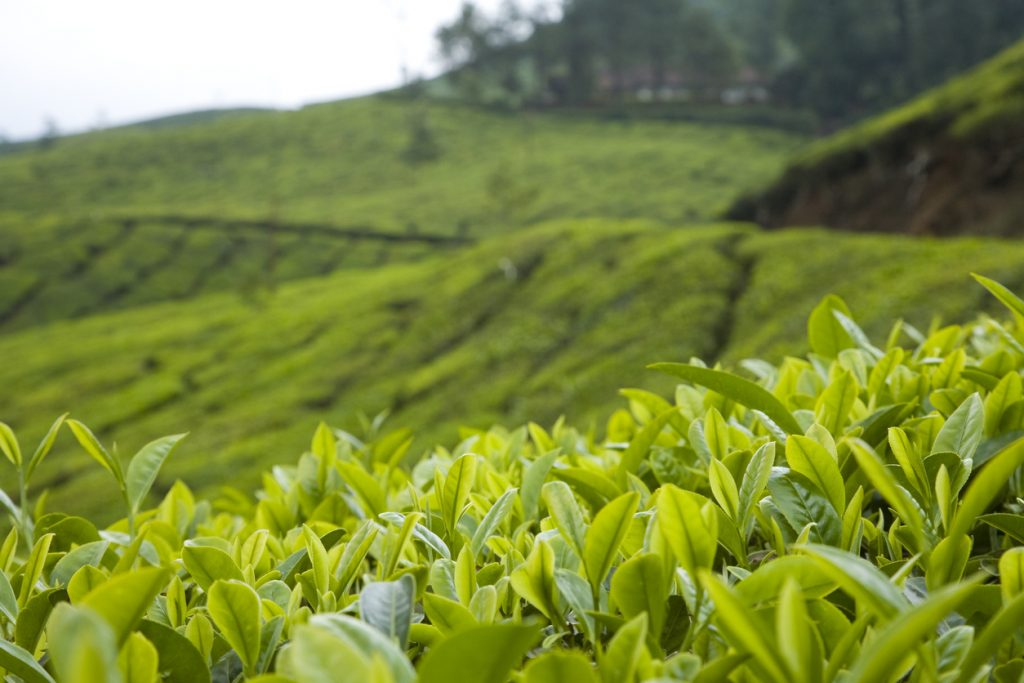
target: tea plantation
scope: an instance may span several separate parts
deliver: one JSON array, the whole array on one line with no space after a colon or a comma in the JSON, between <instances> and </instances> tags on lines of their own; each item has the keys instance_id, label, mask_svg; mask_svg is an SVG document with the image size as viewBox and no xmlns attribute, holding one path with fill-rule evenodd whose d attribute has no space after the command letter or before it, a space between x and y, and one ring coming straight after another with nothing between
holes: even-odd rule
<instances>
[{"instance_id":1,"label":"tea plantation","mask_svg":"<svg viewBox=\"0 0 1024 683\"><path fill-rule=\"evenodd\" d=\"M845 297L870 333L884 335L898 315L926 333L934 316L953 321L996 306L963 283L972 269L1018 284L1024 246L981 240L942 242L804 231L761 234L749 227L724 225L672 230L653 225L571 220L542 226L409 265L351 271L286 285L260 303L227 293L28 329L0 340L0 357L19 359L0 367L0 414L21 433L42 434L54 416L70 408L106 440L134 449L152 433L192 430L189 449L174 460L156 486L163 491L178 476L195 486L257 485L260 471L276 462L325 417L357 430L357 414L390 411L383 431L402 441L411 428L418 436L410 458L435 441L453 439L460 426L535 421L549 425L562 414L583 427L621 404L615 390L628 385L667 392L670 382L641 370L650 359L703 357L732 363L757 354L777 360L804 347L805 317L823 294L833 291ZM61 450L41 468L37 480L61 507L109 518L108 495L99 484L100 475ZM871 283L887 281L884 292Z\"/></svg>"},{"instance_id":2,"label":"tea plantation","mask_svg":"<svg viewBox=\"0 0 1024 683\"><path fill-rule=\"evenodd\" d=\"M299 461L267 470L257 494L235 491L203 501L180 481L151 499L159 469L189 454L191 436L157 438L126 459L107 447L78 419L58 418L37 447L0 425L0 446L19 482L20 499L2 499L15 524L0 548L0 667L26 682L257 681L262 683L522 681L938 681L1017 680L1024 669L1024 531L1022 511L1024 448L1024 301L990 279L979 278L1013 315L1002 322L986 317L921 333L898 322L888 335L872 340L851 318L844 300L828 296L815 307L806 326L809 354L773 364L746 363L757 381L694 362L654 364L651 369L680 383L672 394L630 390L628 408L617 410L597 429L555 424L464 431L462 440L409 459L409 436L360 436L320 424ZM74 436L120 519L102 530L85 518L47 511L41 497L28 494L32 476L64 432Z\"/></svg>"},{"instance_id":3,"label":"tea plantation","mask_svg":"<svg viewBox=\"0 0 1024 683\"><path fill-rule=\"evenodd\" d=\"M929 239L876 232L960 232L961 204L929 204L927 230L876 221L914 208L908 197L960 197L965 192L906 195L905 158L885 154L909 127L991 151L989 132L1017 125L981 105L996 95L1012 111L1022 61L1016 48L935 94L793 158L803 136L752 126L600 118L582 113L508 112L385 95L282 111L207 113L6 147L0 154L0 505L0 678L13 683L629 682L1024 681L1024 301L1024 243L990 238ZM795 158L775 187L806 199L856 197L860 233L832 231L833 220L768 221L751 194ZM898 169L859 195L800 193L791 180L812 167L855 164ZM1015 158L976 205L999 209L978 231L1008 235ZM729 207L778 230L719 220ZM919 128L921 107L941 115Z\"/></svg>"}]
</instances>

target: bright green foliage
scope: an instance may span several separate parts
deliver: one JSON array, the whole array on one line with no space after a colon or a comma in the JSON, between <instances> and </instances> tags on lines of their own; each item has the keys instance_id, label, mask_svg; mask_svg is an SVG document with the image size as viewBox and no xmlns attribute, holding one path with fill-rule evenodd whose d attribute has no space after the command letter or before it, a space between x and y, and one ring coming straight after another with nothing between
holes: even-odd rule
<instances>
[{"instance_id":1,"label":"bright green foliage","mask_svg":"<svg viewBox=\"0 0 1024 683\"><path fill-rule=\"evenodd\" d=\"M206 495L224 481L245 490L260 484L260 474L298 443L306 443L324 417L391 411L385 423L349 419L337 425L360 439L378 442L377 457L409 462L435 442L457 439L459 426L535 421L549 426L562 414L584 429L623 405L615 390L627 385L626 396L686 435L689 422L666 402L676 379L642 369L653 360L722 359L731 363L753 355L775 361L808 347L806 316L826 290L841 295L872 338L881 345L898 314L926 334L933 315L954 320L1002 307L979 287L963 286L971 268L1012 284L1024 259L1024 246L1003 241L955 240L941 243L820 231L758 233L738 225L671 230L638 223L580 221L547 224L416 264L348 273L283 286L263 307L253 307L229 295L211 295L186 302L156 305L3 335L0 356L19 360L0 364L0 419L17 429L25 459L67 404L73 386L77 418L89 426L107 449L118 443L127 457L155 435L191 431L170 457L153 487L157 498L179 477ZM50 455L34 470L32 485L51 489L51 505L107 523L117 514L105 493L111 474L91 465L65 429ZM617 484L640 464L660 426L645 420L636 439L629 419L621 432L634 444L614 478ZM18 506L12 468L0 468L0 480ZM523 501L531 511L540 487L524 486ZM993 421L997 402L987 396L986 422ZM639 329L636 320L656 320L658 324ZM906 260L893 266L896 251ZM886 281L884 296L874 284Z\"/></svg>"},{"instance_id":2,"label":"bright green foliage","mask_svg":"<svg viewBox=\"0 0 1024 683\"><path fill-rule=\"evenodd\" d=\"M66 423L125 500L124 517L101 532L85 518L10 510L13 531L0 550L0 666L25 681L254 681L258 683L503 681L779 681L977 681L1024 667L1024 394L1024 329L990 319L918 333L902 326L877 346L853 321L844 302L829 297L809 326L811 353L773 365L757 361L755 380L697 364L653 366L686 380L671 399L633 390L628 409L610 417L604 436L558 424L471 430L452 448L438 446L406 465L407 434L364 441L321 425L297 464L272 468L253 497L234 490L202 501L179 481L149 510L131 492L148 487L178 439L156 440L132 459L123 477L120 461L78 420ZM13 430L2 432L13 465L22 462ZM828 328L822 311L834 315L841 328Z\"/></svg>"}]
</instances>

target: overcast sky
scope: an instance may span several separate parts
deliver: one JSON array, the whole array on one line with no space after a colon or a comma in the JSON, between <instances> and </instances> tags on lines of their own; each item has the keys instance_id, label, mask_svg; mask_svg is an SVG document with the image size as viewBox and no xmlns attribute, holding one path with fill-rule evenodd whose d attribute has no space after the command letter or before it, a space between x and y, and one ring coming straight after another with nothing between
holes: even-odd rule
<instances>
[{"instance_id":1,"label":"overcast sky","mask_svg":"<svg viewBox=\"0 0 1024 683\"><path fill-rule=\"evenodd\" d=\"M462 0L174 0L0 0L0 133L12 139L40 135L48 118L54 120L61 131L69 132L194 109L248 105L290 107L374 91L400 84L403 63L422 76L438 71L433 34L437 26L457 16ZM502 0L476 0L481 7L495 9Z\"/></svg>"}]
</instances>

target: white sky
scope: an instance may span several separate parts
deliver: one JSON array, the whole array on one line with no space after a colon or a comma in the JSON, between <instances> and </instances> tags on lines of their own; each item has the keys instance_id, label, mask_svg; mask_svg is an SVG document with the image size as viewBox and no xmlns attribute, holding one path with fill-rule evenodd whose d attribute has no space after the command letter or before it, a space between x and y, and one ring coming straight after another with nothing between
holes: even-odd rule
<instances>
[{"instance_id":1,"label":"white sky","mask_svg":"<svg viewBox=\"0 0 1024 683\"><path fill-rule=\"evenodd\" d=\"M438 71L433 33L437 26L457 16L462 0L123 0L0 0L0 134L17 139L41 134L46 119L53 119L63 133L195 109L249 105L289 107L375 91L400 84L403 59L414 74L427 75ZM502 0L478 0L478 6L496 9Z\"/></svg>"}]
</instances>

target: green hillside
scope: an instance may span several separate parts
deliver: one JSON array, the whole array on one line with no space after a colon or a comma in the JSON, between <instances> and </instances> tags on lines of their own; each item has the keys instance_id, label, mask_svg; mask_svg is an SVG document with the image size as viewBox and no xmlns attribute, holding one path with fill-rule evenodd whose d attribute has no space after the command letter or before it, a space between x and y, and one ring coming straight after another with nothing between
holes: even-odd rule
<instances>
[{"instance_id":1,"label":"green hillside","mask_svg":"<svg viewBox=\"0 0 1024 683\"><path fill-rule=\"evenodd\" d=\"M774 182L754 194L741 198L727 213L731 218L756 221L771 228L797 224L819 224L860 230L940 234L968 233L1021 236L1024 223L1024 42L1020 42L987 62L902 106L810 145L797 156Z\"/></svg>"},{"instance_id":2,"label":"green hillside","mask_svg":"<svg viewBox=\"0 0 1024 683\"><path fill-rule=\"evenodd\" d=\"M52 146L0 157L0 329L10 329L169 299L185 299L209 291L233 290L260 297L280 282L351 268L364 268L417 259L437 251L416 239L432 237L478 239L542 220L577 217L643 218L675 225L706 220L721 212L741 189L766 180L802 141L799 136L761 128L690 123L620 122L552 114L508 114L455 105L427 105L386 98L366 98L309 107L296 112L236 112L175 127L128 127L59 139ZM384 242L282 227L311 221L366 232L386 232L407 240ZM426 129L437 158L412 160L414 132ZM267 220L266 229L240 229L207 222L240 219ZM153 221L164 215L207 220L194 226Z\"/></svg>"},{"instance_id":3,"label":"green hillside","mask_svg":"<svg viewBox=\"0 0 1024 683\"><path fill-rule=\"evenodd\" d=\"M357 412L392 411L386 429L413 428L423 437L412 449L455 437L458 426L554 420L563 413L579 424L615 409L617 388L636 385L645 364L653 360L722 359L729 364L756 353L775 359L803 348L806 314L826 292L842 294L870 334L885 335L895 315L926 329L933 313L957 320L992 305L978 288L964 287L969 270L980 270L1018 287L1024 246L981 240L945 242L800 231L767 234L739 225L671 230L645 223L571 221L537 227L437 258L367 271L348 271L285 285L258 306L226 293L58 323L8 335L0 341L0 358L15 360L0 366L0 415L27 438L42 433L54 414L71 409L103 438L131 451L152 434L192 429L189 448L170 465L158 490L179 476L196 485L254 483L259 471L286 453L323 418L358 432ZM38 477L39 486L53 486L58 504L98 512L104 501L93 493L100 473L61 447ZM667 392L672 381L652 375L643 381L646 387ZM887 282L884 291L867 283Z\"/></svg>"},{"instance_id":4,"label":"green hillside","mask_svg":"<svg viewBox=\"0 0 1024 683\"><path fill-rule=\"evenodd\" d=\"M412 222L425 231L452 233L463 222L473 234L485 234L507 226L554 218L590 216L654 218L673 223L706 219L725 208L741 187L766 180L801 142L800 136L764 129L722 125L657 122L619 122L551 114L511 114L455 105L419 104L403 100L372 97L307 107L295 112L267 112L226 116L201 124L160 129L125 128L57 140L51 148L0 157L0 206L11 212L44 212L81 217L83 213L177 213L370 225L403 231ZM412 144L416 130L427 132L418 145Z\"/></svg>"}]
</instances>

